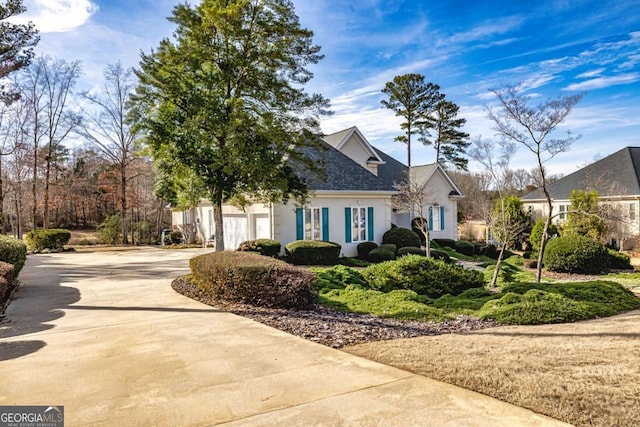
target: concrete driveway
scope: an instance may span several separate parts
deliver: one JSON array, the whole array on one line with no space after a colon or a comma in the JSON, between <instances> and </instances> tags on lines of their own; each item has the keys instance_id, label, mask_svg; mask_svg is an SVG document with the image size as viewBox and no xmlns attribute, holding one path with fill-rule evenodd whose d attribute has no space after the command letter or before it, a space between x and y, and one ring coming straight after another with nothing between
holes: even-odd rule
<instances>
[{"instance_id":1,"label":"concrete driveway","mask_svg":"<svg viewBox=\"0 0 640 427\"><path fill-rule=\"evenodd\" d=\"M67 426L107 425L150 426L268 425L467 426L543 426L564 424L501 401L319 345L238 316L216 310L175 293L170 287L171 280L188 271L188 259L205 250L134 249L125 251L81 252L30 256L20 278L23 283L7 311L5 320L0 326L0 405L64 405Z\"/></svg>"}]
</instances>

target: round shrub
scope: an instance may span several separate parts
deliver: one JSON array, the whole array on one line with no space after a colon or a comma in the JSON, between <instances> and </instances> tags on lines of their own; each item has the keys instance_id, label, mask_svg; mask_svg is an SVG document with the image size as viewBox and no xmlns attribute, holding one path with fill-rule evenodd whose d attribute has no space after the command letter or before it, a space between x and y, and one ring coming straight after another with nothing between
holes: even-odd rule
<instances>
[{"instance_id":1,"label":"round shrub","mask_svg":"<svg viewBox=\"0 0 640 427\"><path fill-rule=\"evenodd\" d=\"M372 262L377 263L396 259L396 246L393 244L383 244L369 252L367 259Z\"/></svg>"},{"instance_id":2,"label":"round shrub","mask_svg":"<svg viewBox=\"0 0 640 427\"><path fill-rule=\"evenodd\" d=\"M395 244L397 249L408 246L415 247L421 247L421 242L419 237L416 233L409 229L396 227L397 228L392 228L384 233L382 241L383 244Z\"/></svg>"},{"instance_id":3,"label":"round shrub","mask_svg":"<svg viewBox=\"0 0 640 427\"><path fill-rule=\"evenodd\" d=\"M314 307L318 298L318 281L315 273L305 269L289 265L285 262L272 258L249 252L236 252L229 251L206 254L190 259L190 266L193 277L201 291L212 295L220 299L260 306L280 308L309 309Z\"/></svg>"},{"instance_id":4,"label":"round shrub","mask_svg":"<svg viewBox=\"0 0 640 427\"><path fill-rule=\"evenodd\" d=\"M439 250L435 249L431 249L430 252L431 257L438 260L441 260L447 263L451 263L452 261L449 255L444 251Z\"/></svg>"},{"instance_id":5,"label":"round shrub","mask_svg":"<svg viewBox=\"0 0 640 427\"><path fill-rule=\"evenodd\" d=\"M630 258L628 255L612 249L608 249L608 268L616 270L629 270L633 269L633 268L630 262Z\"/></svg>"},{"instance_id":6,"label":"round shrub","mask_svg":"<svg viewBox=\"0 0 640 427\"><path fill-rule=\"evenodd\" d=\"M473 243L468 241L462 241L462 240L455 243L454 250L459 253L469 256L473 256L475 251L475 247Z\"/></svg>"},{"instance_id":7,"label":"round shrub","mask_svg":"<svg viewBox=\"0 0 640 427\"><path fill-rule=\"evenodd\" d=\"M441 247L448 247L453 249L455 248L456 240L443 238L437 238L432 241Z\"/></svg>"},{"instance_id":8,"label":"round shrub","mask_svg":"<svg viewBox=\"0 0 640 427\"><path fill-rule=\"evenodd\" d=\"M71 237L71 233L67 230L61 229L49 229L45 230L31 230L23 236L29 250L35 252L39 252L46 249L55 250L59 250L63 248L65 244L67 244Z\"/></svg>"},{"instance_id":9,"label":"round shrub","mask_svg":"<svg viewBox=\"0 0 640 427\"><path fill-rule=\"evenodd\" d=\"M0 235L0 261L5 262L14 266L13 277L17 277L25 263L27 255L27 245L19 239L3 235Z\"/></svg>"},{"instance_id":10,"label":"round shrub","mask_svg":"<svg viewBox=\"0 0 640 427\"><path fill-rule=\"evenodd\" d=\"M600 273L607 268L608 254L606 248L601 244L583 236L575 235L569 235L556 238L550 240L545 251L544 258L544 265L549 271L579 274L596 274Z\"/></svg>"},{"instance_id":11,"label":"round shrub","mask_svg":"<svg viewBox=\"0 0 640 427\"><path fill-rule=\"evenodd\" d=\"M378 247L377 243L369 241L365 241L367 242L362 242L357 245L357 249L358 257L362 259L366 259L370 251Z\"/></svg>"},{"instance_id":12,"label":"round shrub","mask_svg":"<svg viewBox=\"0 0 640 427\"><path fill-rule=\"evenodd\" d=\"M285 244L285 252L287 256L287 261L296 265L334 265L338 263L341 247L338 243L322 241L308 240L299 240Z\"/></svg>"},{"instance_id":13,"label":"round shrub","mask_svg":"<svg viewBox=\"0 0 640 427\"><path fill-rule=\"evenodd\" d=\"M254 240L246 241L240 244L237 250L247 252L256 252L260 254L265 256L276 257L279 255L281 248L281 243L277 241L269 239L258 239Z\"/></svg>"},{"instance_id":14,"label":"round shrub","mask_svg":"<svg viewBox=\"0 0 640 427\"><path fill-rule=\"evenodd\" d=\"M370 288L384 292L389 292L396 289L408 289L431 298L437 298L445 294L457 295L465 290L484 286L483 274L479 271L469 270L455 264L448 264L442 261L422 256L409 254L394 261L388 261L370 266L363 270L362 274Z\"/></svg>"},{"instance_id":15,"label":"round shrub","mask_svg":"<svg viewBox=\"0 0 640 427\"><path fill-rule=\"evenodd\" d=\"M399 248L397 251L397 257L399 257L404 256L409 254L426 256L426 250L418 247L407 246L405 247Z\"/></svg>"}]
</instances>

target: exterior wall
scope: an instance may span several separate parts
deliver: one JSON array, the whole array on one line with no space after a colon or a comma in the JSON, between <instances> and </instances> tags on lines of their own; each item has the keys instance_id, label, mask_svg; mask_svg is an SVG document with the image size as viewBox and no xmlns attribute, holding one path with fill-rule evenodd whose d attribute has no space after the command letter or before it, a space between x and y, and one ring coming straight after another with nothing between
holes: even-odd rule
<instances>
[{"instance_id":1,"label":"exterior wall","mask_svg":"<svg viewBox=\"0 0 640 427\"><path fill-rule=\"evenodd\" d=\"M614 219L610 225L610 229L607 239L610 243L621 245L622 249L630 249L636 245L636 240L640 233L640 196L630 196L613 199L601 199L600 205L610 212L610 216ZM532 212L534 219L545 217L548 212L546 202L538 201L533 202L529 201L524 201L525 208ZM561 212L561 206L566 206L565 211L567 211L570 204L570 200L554 200L552 204L553 206L553 223L560 227L566 220L566 216L559 215Z\"/></svg>"},{"instance_id":2,"label":"exterior wall","mask_svg":"<svg viewBox=\"0 0 640 427\"><path fill-rule=\"evenodd\" d=\"M343 193L317 193L312 196L305 208L328 208L328 240L340 244L342 248L341 256L357 256L357 245L361 242L346 242L345 208L352 207L372 207L374 212L373 219L373 227L374 241L378 243L382 242L382 236L391 226L391 203L389 194L367 195L347 192ZM288 243L297 240L296 219L296 206L293 202L286 205L275 205L273 212L274 239L282 243L283 247Z\"/></svg>"},{"instance_id":3,"label":"exterior wall","mask_svg":"<svg viewBox=\"0 0 640 427\"><path fill-rule=\"evenodd\" d=\"M364 144L356 134L353 134L340 148L341 152L365 168L372 173L377 176L378 172L377 164L368 164L368 160L372 155L364 148Z\"/></svg>"}]
</instances>

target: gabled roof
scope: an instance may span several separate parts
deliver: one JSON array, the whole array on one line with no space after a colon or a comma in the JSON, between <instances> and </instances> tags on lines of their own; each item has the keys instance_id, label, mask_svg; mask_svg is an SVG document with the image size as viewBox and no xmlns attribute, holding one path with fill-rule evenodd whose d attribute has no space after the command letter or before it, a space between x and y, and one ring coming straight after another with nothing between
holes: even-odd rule
<instances>
[{"instance_id":1,"label":"gabled roof","mask_svg":"<svg viewBox=\"0 0 640 427\"><path fill-rule=\"evenodd\" d=\"M354 135L357 136L356 141L359 142L363 150L369 157L368 162L382 162L373 146L371 146L367 140L357 127L353 125L353 127L331 134L322 136L324 141L325 141L338 150L341 150L342 146L348 142Z\"/></svg>"},{"instance_id":2,"label":"gabled roof","mask_svg":"<svg viewBox=\"0 0 640 427\"><path fill-rule=\"evenodd\" d=\"M553 200L569 200L571 191L576 190L597 191L600 197L635 196L640 194L640 147L626 147L612 154L562 178L548 185L548 189ZM545 198L543 192L539 189L525 195L521 199L533 201Z\"/></svg>"},{"instance_id":3,"label":"gabled roof","mask_svg":"<svg viewBox=\"0 0 640 427\"><path fill-rule=\"evenodd\" d=\"M304 155L317 164L323 172L324 177L311 172L298 163L295 167L300 175L306 179L312 190L319 191L373 191L396 192L395 188L385 180L375 175L325 141L319 140L318 147L309 145L302 149Z\"/></svg>"},{"instance_id":4,"label":"gabled roof","mask_svg":"<svg viewBox=\"0 0 640 427\"><path fill-rule=\"evenodd\" d=\"M443 178L451 187L452 189L449 195L452 197L457 196L461 197L462 193L440 164L436 163L431 164L423 165L412 167L411 171L412 173L412 179L415 179L415 182L427 183L431 178L434 174L439 173Z\"/></svg>"},{"instance_id":5,"label":"gabled roof","mask_svg":"<svg viewBox=\"0 0 640 427\"><path fill-rule=\"evenodd\" d=\"M402 181L405 177L408 167L385 153L374 147L373 148L377 155L384 163L378 166L378 176L385 181L388 185L393 186Z\"/></svg>"}]
</instances>

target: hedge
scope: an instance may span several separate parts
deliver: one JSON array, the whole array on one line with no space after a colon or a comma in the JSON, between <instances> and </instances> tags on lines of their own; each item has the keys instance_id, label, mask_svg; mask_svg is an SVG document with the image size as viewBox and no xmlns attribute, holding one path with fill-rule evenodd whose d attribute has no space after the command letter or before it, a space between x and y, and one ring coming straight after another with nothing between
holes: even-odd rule
<instances>
[{"instance_id":1,"label":"hedge","mask_svg":"<svg viewBox=\"0 0 640 427\"><path fill-rule=\"evenodd\" d=\"M315 273L308 270L290 265L283 261L249 252L234 252L228 251L205 254L191 259L190 264L192 275L201 291L223 300L246 303L251 305L278 308L309 309L314 307L318 298L318 281Z\"/></svg>"},{"instance_id":2,"label":"hedge","mask_svg":"<svg viewBox=\"0 0 640 427\"><path fill-rule=\"evenodd\" d=\"M13 286L14 272L15 269L13 265L5 262L0 261L0 315L2 312L2 307L4 303L8 298L10 293Z\"/></svg>"},{"instance_id":3,"label":"hedge","mask_svg":"<svg viewBox=\"0 0 640 427\"><path fill-rule=\"evenodd\" d=\"M276 257L279 255L281 248L281 243L277 241L269 239L258 239L254 240L246 241L240 244L237 250L240 251L256 252L260 254L265 256Z\"/></svg>"},{"instance_id":4,"label":"hedge","mask_svg":"<svg viewBox=\"0 0 640 427\"><path fill-rule=\"evenodd\" d=\"M299 240L288 243L285 247L285 252L287 257L287 261L296 265L334 265L338 263L341 247L338 243L332 242L309 240Z\"/></svg>"},{"instance_id":5,"label":"hedge","mask_svg":"<svg viewBox=\"0 0 640 427\"><path fill-rule=\"evenodd\" d=\"M49 229L45 230L31 230L23 236L29 250L35 252L39 252L46 249L55 250L59 250L63 248L66 243L70 240L71 234L68 230L60 229Z\"/></svg>"},{"instance_id":6,"label":"hedge","mask_svg":"<svg viewBox=\"0 0 640 427\"><path fill-rule=\"evenodd\" d=\"M414 232L411 229L395 227L388 230L383 234L382 243L385 244L394 244L397 249L408 246L413 247L421 247L421 242L419 236Z\"/></svg>"},{"instance_id":7,"label":"hedge","mask_svg":"<svg viewBox=\"0 0 640 427\"><path fill-rule=\"evenodd\" d=\"M27 253L27 247L25 243L18 239L0 234L0 261L14 265L14 278L18 276L26 261Z\"/></svg>"},{"instance_id":8,"label":"hedge","mask_svg":"<svg viewBox=\"0 0 640 427\"><path fill-rule=\"evenodd\" d=\"M374 249L378 247L378 244L374 242L370 241L365 241L367 242L362 242L357 245L357 249L358 257L362 259L367 259L368 254Z\"/></svg>"},{"instance_id":9,"label":"hedge","mask_svg":"<svg viewBox=\"0 0 640 427\"><path fill-rule=\"evenodd\" d=\"M383 244L369 252L367 259L372 262L377 263L396 259L396 246L393 244Z\"/></svg>"}]
</instances>

